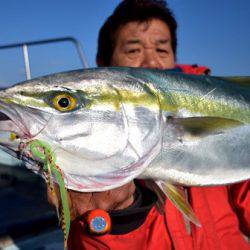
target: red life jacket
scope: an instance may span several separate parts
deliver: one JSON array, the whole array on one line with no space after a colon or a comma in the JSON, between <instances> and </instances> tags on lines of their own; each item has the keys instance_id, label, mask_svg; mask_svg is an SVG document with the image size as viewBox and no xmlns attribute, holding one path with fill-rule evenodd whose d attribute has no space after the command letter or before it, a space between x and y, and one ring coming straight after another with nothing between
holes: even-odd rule
<instances>
[{"instance_id":1,"label":"red life jacket","mask_svg":"<svg viewBox=\"0 0 250 250\"><path fill-rule=\"evenodd\" d=\"M116 235L108 234L101 236L94 236L87 234L83 220L77 220L72 223L69 237L68 246L68 250L81 250L85 249L90 250L98 249L103 250L109 249L120 250L157 250L161 249L192 250L249 250L250 246L242 232L250 236L250 180L236 185L216 187L193 187L188 189L190 203L194 211L202 226L198 227L191 223L191 233L188 232L186 226L183 216L169 200L166 201L165 208L165 215L159 213L155 206L150 211L144 223L138 228L126 234Z\"/></svg>"},{"instance_id":2,"label":"red life jacket","mask_svg":"<svg viewBox=\"0 0 250 250\"><path fill-rule=\"evenodd\" d=\"M163 249L190 250L250 250L250 245L245 236L250 237L250 181L240 183L228 186L212 187L195 187L187 188L189 201L194 211L202 226L198 227L190 223L190 232L188 232L183 216L175 206L167 199L165 206L165 214L160 214L155 206L152 207L143 224L138 228L124 234L108 234L101 236L95 236L87 234L85 229L84 220L78 219L72 222L68 242L68 250L97 250L95 249L105 250L109 249L116 250L159 250ZM207 67L202 67L186 65L177 65L184 73L195 74L206 74L211 71Z\"/></svg>"},{"instance_id":3,"label":"red life jacket","mask_svg":"<svg viewBox=\"0 0 250 250\"><path fill-rule=\"evenodd\" d=\"M178 64L177 63L176 68L179 69L184 73L191 74L204 75L202 74L207 75L211 73L211 71L208 67L204 66L199 66L196 64L191 65L185 64Z\"/></svg>"}]
</instances>

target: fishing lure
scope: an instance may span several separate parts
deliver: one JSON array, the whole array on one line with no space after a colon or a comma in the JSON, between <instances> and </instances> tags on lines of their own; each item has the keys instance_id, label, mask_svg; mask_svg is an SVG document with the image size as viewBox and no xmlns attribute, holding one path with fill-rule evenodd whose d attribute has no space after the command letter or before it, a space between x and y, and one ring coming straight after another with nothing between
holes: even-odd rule
<instances>
[{"instance_id":1,"label":"fishing lure","mask_svg":"<svg viewBox=\"0 0 250 250\"><path fill-rule=\"evenodd\" d=\"M54 198L54 203L56 206L57 212L61 226L63 230L64 236L64 244L65 250L67 247L67 241L69 233L70 227L70 212L69 207L67 190L65 187L63 174L60 168L56 164L56 157L50 145L44 141L38 140L33 140L28 143L32 156L36 159L43 162L43 170L47 177L47 182L52 194ZM59 202L55 188L53 178L54 177L59 187L60 193L60 197L61 205Z\"/></svg>"}]
</instances>

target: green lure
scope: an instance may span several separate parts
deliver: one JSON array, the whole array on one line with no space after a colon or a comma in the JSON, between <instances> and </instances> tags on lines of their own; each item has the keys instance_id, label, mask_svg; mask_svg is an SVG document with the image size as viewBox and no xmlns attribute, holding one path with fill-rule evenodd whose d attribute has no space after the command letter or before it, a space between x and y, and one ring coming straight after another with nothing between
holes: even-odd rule
<instances>
[{"instance_id":1,"label":"green lure","mask_svg":"<svg viewBox=\"0 0 250 250\"><path fill-rule=\"evenodd\" d=\"M65 187L63 176L61 170L57 167L55 163L56 161L56 157L52 150L51 146L47 143L43 141L39 140L34 140L29 143L29 144L32 155L36 158L43 161L44 165L43 169L48 175L48 184L50 187L53 194L56 195L54 189L54 182L53 184L52 176L54 176L59 186L60 193L62 205L62 209L60 213L58 212L58 208L57 206L57 211L60 216L61 225L64 233L64 244L66 249L67 247L67 241L69 233L70 227L70 213L68 199L67 195L67 191Z\"/></svg>"}]
</instances>

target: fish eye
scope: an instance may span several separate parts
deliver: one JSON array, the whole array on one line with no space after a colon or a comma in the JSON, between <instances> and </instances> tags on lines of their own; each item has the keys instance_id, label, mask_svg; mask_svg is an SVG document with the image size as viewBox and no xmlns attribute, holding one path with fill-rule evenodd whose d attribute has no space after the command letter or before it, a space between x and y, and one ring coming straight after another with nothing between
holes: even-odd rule
<instances>
[{"instance_id":1,"label":"fish eye","mask_svg":"<svg viewBox=\"0 0 250 250\"><path fill-rule=\"evenodd\" d=\"M70 111L76 108L77 104L77 99L69 94L60 94L56 96L55 96L53 100L53 104L56 109L63 112L64 111Z\"/></svg>"}]
</instances>

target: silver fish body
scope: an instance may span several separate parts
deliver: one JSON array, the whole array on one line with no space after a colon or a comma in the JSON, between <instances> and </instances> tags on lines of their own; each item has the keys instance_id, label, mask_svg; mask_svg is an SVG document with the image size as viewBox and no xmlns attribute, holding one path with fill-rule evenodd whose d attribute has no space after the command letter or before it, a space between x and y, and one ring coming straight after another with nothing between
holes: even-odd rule
<instances>
[{"instance_id":1,"label":"silver fish body","mask_svg":"<svg viewBox=\"0 0 250 250\"><path fill-rule=\"evenodd\" d=\"M232 83L223 79L213 77L186 75L175 72L129 68L100 68L61 73L43 77L22 83L0 92L0 112L9 118L0 120L0 131L11 131L19 136L15 141L0 141L3 147L16 151L20 150L20 145L28 145L31 140L38 140L45 141L50 144L57 158L56 163L64 173L66 186L71 189L84 192L89 191L104 191L120 186L135 178L162 180L185 185L212 185L233 183L250 178L249 136L250 132L250 95L249 88ZM27 157L31 154L23 150L23 155Z\"/></svg>"}]
</instances>

